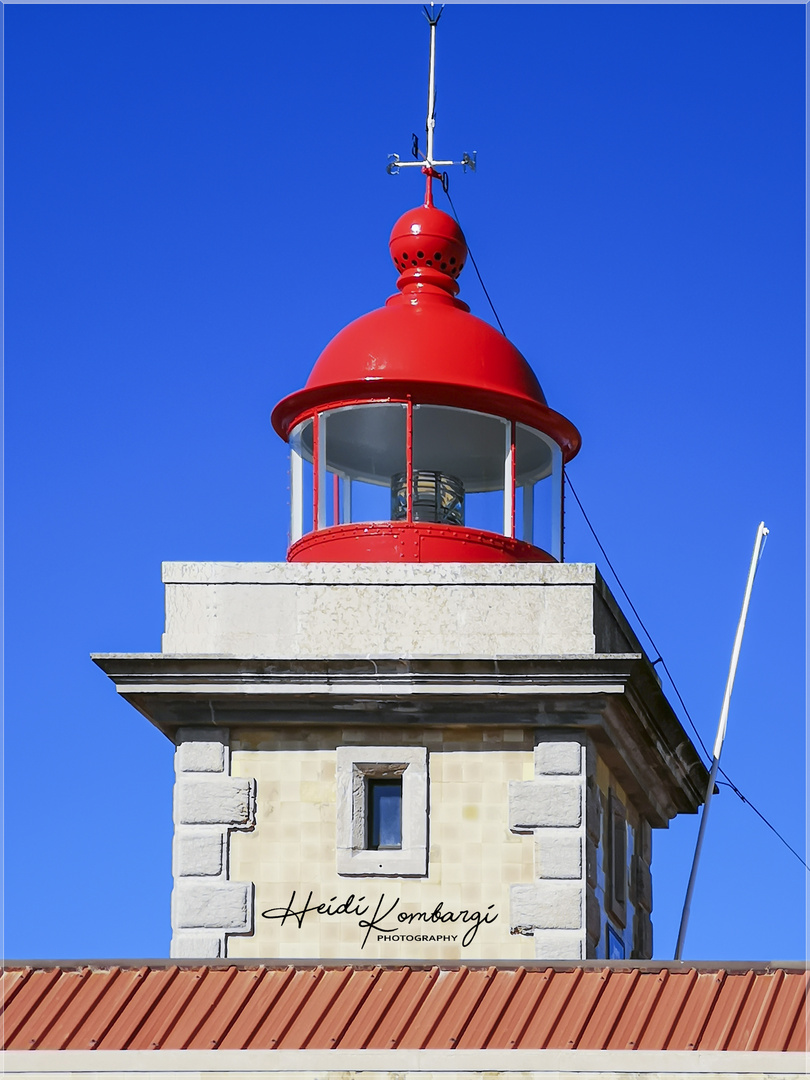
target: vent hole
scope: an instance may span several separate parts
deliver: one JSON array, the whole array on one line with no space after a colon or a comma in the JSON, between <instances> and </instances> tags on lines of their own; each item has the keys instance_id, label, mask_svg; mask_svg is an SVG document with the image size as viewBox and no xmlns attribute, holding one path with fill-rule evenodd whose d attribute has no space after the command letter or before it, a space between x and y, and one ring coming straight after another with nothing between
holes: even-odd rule
<instances>
[{"instance_id":1,"label":"vent hole","mask_svg":"<svg viewBox=\"0 0 810 1080\"><path fill-rule=\"evenodd\" d=\"M428 267L432 267L433 263L431 262L433 261L428 259L427 261L426 259L426 266Z\"/></svg>"},{"instance_id":2,"label":"vent hole","mask_svg":"<svg viewBox=\"0 0 810 1080\"><path fill-rule=\"evenodd\" d=\"M437 261L441 260L441 256L442 257L440 252L436 252L435 254L434 252L434 259Z\"/></svg>"},{"instance_id":3,"label":"vent hole","mask_svg":"<svg viewBox=\"0 0 810 1080\"><path fill-rule=\"evenodd\" d=\"M402 258L404 259L402 260L406 260L408 259L408 255L407 252L403 252Z\"/></svg>"},{"instance_id":4,"label":"vent hole","mask_svg":"<svg viewBox=\"0 0 810 1080\"><path fill-rule=\"evenodd\" d=\"M456 257L450 257L449 261L451 265L456 263Z\"/></svg>"},{"instance_id":5,"label":"vent hole","mask_svg":"<svg viewBox=\"0 0 810 1080\"><path fill-rule=\"evenodd\" d=\"M412 259L414 260L411 260L411 265L415 267L416 265L417 267L418 263L416 259Z\"/></svg>"},{"instance_id":6,"label":"vent hole","mask_svg":"<svg viewBox=\"0 0 810 1080\"><path fill-rule=\"evenodd\" d=\"M424 252L420 251L417 251L417 258L421 259L422 258L424 257Z\"/></svg>"},{"instance_id":7,"label":"vent hole","mask_svg":"<svg viewBox=\"0 0 810 1080\"><path fill-rule=\"evenodd\" d=\"M442 270L446 270L447 266L447 263L445 262L441 262L440 269Z\"/></svg>"}]
</instances>

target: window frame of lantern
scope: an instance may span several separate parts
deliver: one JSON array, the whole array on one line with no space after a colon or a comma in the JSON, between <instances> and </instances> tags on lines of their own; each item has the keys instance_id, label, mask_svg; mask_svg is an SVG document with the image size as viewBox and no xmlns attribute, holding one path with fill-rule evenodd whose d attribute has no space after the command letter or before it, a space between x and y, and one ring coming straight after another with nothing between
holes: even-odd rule
<instances>
[{"instance_id":1,"label":"window frame of lantern","mask_svg":"<svg viewBox=\"0 0 810 1080\"><path fill-rule=\"evenodd\" d=\"M545 551L561 563L563 556L563 522L564 458L562 449L551 436L528 424L509 419L498 413L431 402L414 401L411 397L392 397L378 399L350 399L334 403L328 409L316 408L304 412L291 429L291 483L290 534L292 543L313 532L345 524L394 522L392 517L353 520L352 476L339 472L332 473L340 485L335 501L335 521L330 525L327 520L327 459L328 419L335 413L357 408L394 405L405 407L405 436L404 459L406 478L406 524L413 524L414 440L414 409L433 408L492 418L504 426L503 481L500 489L502 496L502 521L500 531L473 525L460 526L475 531L488 532L524 542ZM519 428L542 441L551 453L551 466L546 478L550 483L550 541L547 548L536 543L534 533L535 485L543 480L519 485L518 472L520 467L517 446ZM309 421L313 425L312 472L312 529L304 529L304 467L308 462L293 446L293 434L303 428ZM518 531L518 488L521 489L521 527Z\"/></svg>"},{"instance_id":2,"label":"window frame of lantern","mask_svg":"<svg viewBox=\"0 0 810 1080\"><path fill-rule=\"evenodd\" d=\"M520 429L546 445L550 455L550 467L545 476L527 483L519 483L520 456L515 449L515 501L517 501L517 489L521 488L521 521L520 540L546 551L559 562L563 562L563 505L564 459L562 448L551 436L527 424L516 422L515 427L515 447L518 441L518 434ZM549 541L547 547L535 541L535 489L537 484L549 482Z\"/></svg>"},{"instance_id":3,"label":"window frame of lantern","mask_svg":"<svg viewBox=\"0 0 810 1080\"><path fill-rule=\"evenodd\" d=\"M308 460L301 451L304 445L307 424L314 424L313 414L307 414L291 429L289 438L290 456L290 536L292 544L314 530L305 528L305 470L307 465L312 468L312 479L314 485L314 446L312 460Z\"/></svg>"}]
</instances>

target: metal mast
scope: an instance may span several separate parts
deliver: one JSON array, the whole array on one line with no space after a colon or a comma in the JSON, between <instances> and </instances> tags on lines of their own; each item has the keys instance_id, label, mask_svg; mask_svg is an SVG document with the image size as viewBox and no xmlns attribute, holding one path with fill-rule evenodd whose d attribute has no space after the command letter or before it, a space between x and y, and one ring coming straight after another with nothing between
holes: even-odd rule
<instances>
[{"instance_id":1,"label":"metal mast","mask_svg":"<svg viewBox=\"0 0 810 1080\"><path fill-rule=\"evenodd\" d=\"M732 652L730 665L713 752L712 763L693 861L680 924L674 959L679 961L682 956L698 865L705 834L711 800L713 795L726 728L731 698L742 641L756 571L769 530L762 521L758 527L740 616Z\"/></svg>"},{"instance_id":2,"label":"metal mast","mask_svg":"<svg viewBox=\"0 0 810 1080\"><path fill-rule=\"evenodd\" d=\"M435 75L436 40L436 29L443 10L443 5L439 7L438 13L434 15L434 3L431 2L429 11L426 5L423 10L430 27L428 92L426 128L426 151L423 155L419 148L418 137L413 133L412 154L415 160L411 161L402 161L397 154L389 155L388 173L395 176L402 167L420 167L423 172L446 183L446 178L439 172L437 167L461 165L466 173L468 167L474 171L476 166L476 151L471 155L464 153L459 161L435 159L434 154L435 114L436 104Z\"/></svg>"}]
</instances>

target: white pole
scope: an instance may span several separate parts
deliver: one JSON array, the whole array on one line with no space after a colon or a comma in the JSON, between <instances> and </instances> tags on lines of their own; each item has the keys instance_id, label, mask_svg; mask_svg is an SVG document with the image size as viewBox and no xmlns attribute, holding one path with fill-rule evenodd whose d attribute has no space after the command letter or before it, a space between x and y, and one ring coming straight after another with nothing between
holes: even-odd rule
<instances>
[{"instance_id":1,"label":"white pole","mask_svg":"<svg viewBox=\"0 0 810 1080\"><path fill-rule=\"evenodd\" d=\"M295 543L303 534L303 459L291 441L291 503L290 544Z\"/></svg>"},{"instance_id":2,"label":"white pole","mask_svg":"<svg viewBox=\"0 0 810 1080\"><path fill-rule=\"evenodd\" d=\"M511 537L512 531L514 488L514 462L512 452L511 424L507 421L504 422L505 436L503 484L503 536Z\"/></svg>"},{"instance_id":3,"label":"white pole","mask_svg":"<svg viewBox=\"0 0 810 1080\"><path fill-rule=\"evenodd\" d=\"M744 596L743 603L732 652L731 660L713 752L713 758L694 856L680 924L674 960L680 960L682 956L696 875L717 774L726 729L730 703L748 610L757 567L768 531L763 522L759 523Z\"/></svg>"},{"instance_id":4,"label":"white pole","mask_svg":"<svg viewBox=\"0 0 810 1080\"><path fill-rule=\"evenodd\" d=\"M427 122L426 128L427 142L426 164L433 166L433 149L435 118L435 46L436 22L431 18L430 23L429 83Z\"/></svg>"}]
</instances>

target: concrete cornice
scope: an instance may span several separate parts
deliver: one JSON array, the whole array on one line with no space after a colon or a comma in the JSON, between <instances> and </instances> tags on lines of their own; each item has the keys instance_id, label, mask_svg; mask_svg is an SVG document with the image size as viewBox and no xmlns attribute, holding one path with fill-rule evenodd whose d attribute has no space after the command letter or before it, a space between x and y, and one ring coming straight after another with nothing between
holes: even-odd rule
<instances>
[{"instance_id":1,"label":"concrete cornice","mask_svg":"<svg viewBox=\"0 0 810 1080\"><path fill-rule=\"evenodd\" d=\"M678 812L696 812L705 791L707 772L662 691L652 666L642 653L540 657L476 658L442 657L421 658L359 657L290 660L273 658L155 654L96 654L93 659L115 683L118 692L170 738L178 727L213 723L228 726L307 724L338 727L379 724L382 709L391 722L412 725L515 726L585 730L600 745L624 785L636 795L654 825L662 827Z\"/></svg>"}]
</instances>

